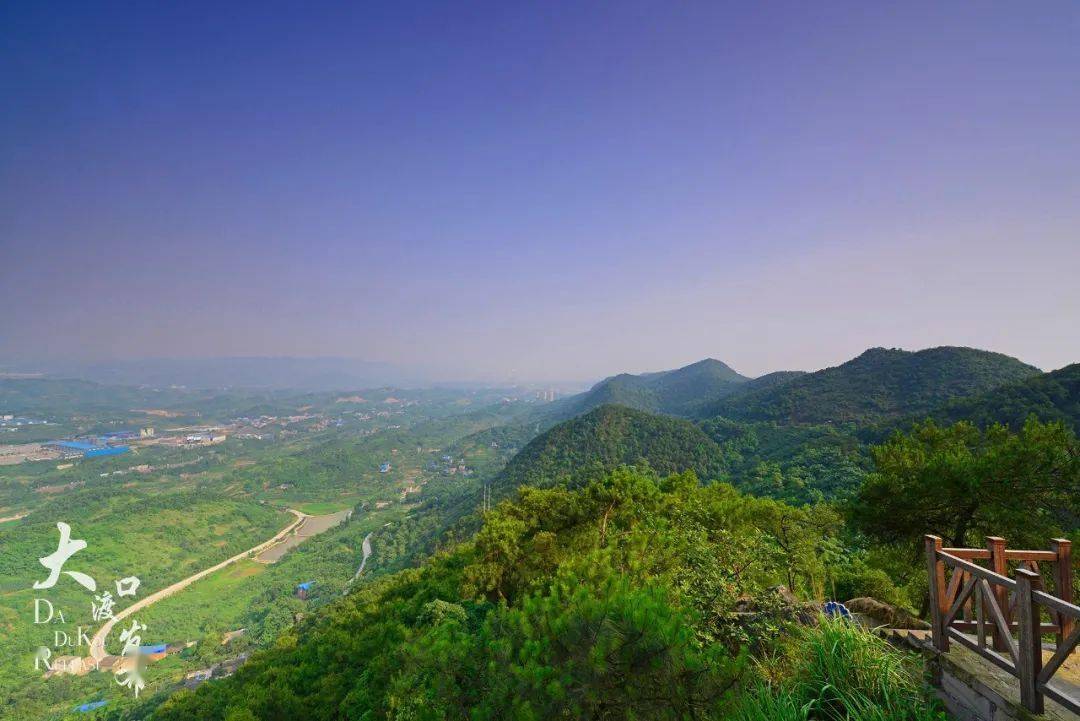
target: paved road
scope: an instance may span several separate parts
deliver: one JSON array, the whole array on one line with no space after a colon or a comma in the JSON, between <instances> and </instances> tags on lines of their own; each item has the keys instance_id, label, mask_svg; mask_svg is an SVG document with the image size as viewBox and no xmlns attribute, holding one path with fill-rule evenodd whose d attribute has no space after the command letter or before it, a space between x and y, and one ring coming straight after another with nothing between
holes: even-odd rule
<instances>
[{"instance_id":1,"label":"paved road","mask_svg":"<svg viewBox=\"0 0 1080 721\"><path fill-rule=\"evenodd\" d=\"M164 598L168 597L185 588L192 583L237 561L261 552L284 538L307 519L308 515L292 509L286 509L296 517L296 519L270 539L256 546L141 599L124 609L106 622L93 637L90 644L90 656L96 663L106 656L105 641L114 626L133 614Z\"/></svg>"}]
</instances>

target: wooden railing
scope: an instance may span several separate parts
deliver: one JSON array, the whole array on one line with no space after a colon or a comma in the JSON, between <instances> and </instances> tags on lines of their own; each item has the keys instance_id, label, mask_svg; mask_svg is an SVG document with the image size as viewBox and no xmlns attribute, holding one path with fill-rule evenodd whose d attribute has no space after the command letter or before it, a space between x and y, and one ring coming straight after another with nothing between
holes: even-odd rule
<instances>
[{"instance_id":1,"label":"wooden railing","mask_svg":"<svg viewBox=\"0 0 1080 721\"><path fill-rule=\"evenodd\" d=\"M1053 541L1051 550L1014 550L1005 548L1005 539L988 536L986 549L943 547L941 538L929 535L925 537L934 648L948 652L951 640L961 644L1019 679L1021 704L1032 713L1043 713L1045 697L1049 697L1075 713L1080 713L1080 699L1050 684L1052 678L1080 642L1080 607L1072 603L1071 542L1063 539ZM1056 649L1044 665L1042 639L1047 634L1056 634ZM1049 563L1048 577L1052 580L1054 594L1044 592L1039 563ZM1014 578L1007 577L1010 562L1015 563ZM986 568L975 562L987 560Z\"/></svg>"}]
</instances>

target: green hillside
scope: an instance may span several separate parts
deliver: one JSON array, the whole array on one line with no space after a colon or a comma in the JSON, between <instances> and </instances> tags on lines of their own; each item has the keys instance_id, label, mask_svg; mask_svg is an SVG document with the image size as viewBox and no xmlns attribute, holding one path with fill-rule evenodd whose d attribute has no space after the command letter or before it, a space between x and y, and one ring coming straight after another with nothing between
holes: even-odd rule
<instances>
[{"instance_id":1,"label":"green hillside","mask_svg":"<svg viewBox=\"0 0 1080 721\"><path fill-rule=\"evenodd\" d=\"M704 480L724 477L725 468L723 451L719 444L689 421L650 413L621 406L605 405L554 427L534 439L519 452L495 481L495 486L507 493L522 485L547 486L573 479L577 481L594 477L621 465L639 465L644 462L661 474L693 470Z\"/></svg>"},{"instance_id":2,"label":"green hillside","mask_svg":"<svg viewBox=\"0 0 1080 721\"><path fill-rule=\"evenodd\" d=\"M1062 421L1075 430L1080 430L1080 362L1052 372L1028 378L1019 382L1003 386L977 396L952 401L930 415L937 420L951 422L966 420L984 426L997 421L1018 429L1027 417L1033 414L1045 421Z\"/></svg>"},{"instance_id":3,"label":"green hillside","mask_svg":"<svg viewBox=\"0 0 1080 721\"><path fill-rule=\"evenodd\" d=\"M777 371L763 375L754 379L747 383L736 391L738 393L761 391L778 387L787 383L797 378L807 375L806 371Z\"/></svg>"},{"instance_id":4,"label":"green hillside","mask_svg":"<svg viewBox=\"0 0 1080 721\"><path fill-rule=\"evenodd\" d=\"M701 487L690 473L662 480L623 468L576 490L530 488L485 515L483 527L472 541L455 545L421 564L365 586L283 632L272 648L254 655L234 676L177 693L152 711L156 721L287 719L326 721L341 719L651 719L655 721L800 718L818 721L865 718L887 721L938 721L940 717L913 660L854 624L830 622L801 627L792 609L778 606L777 585L812 598L819 579L851 571L846 555L819 552L838 543L839 518L830 513L743 496L724 483ZM780 709L811 709L826 691L829 715L784 713ZM730 611L738 602L763 610L750 621ZM770 664L767 678L748 655Z\"/></svg>"},{"instance_id":5,"label":"green hillside","mask_svg":"<svg viewBox=\"0 0 1080 721\"><path fill-rule=\"evenodd\" d=\"M678 369L637 375L624 373L606 378L585 392L556 402L546 410L547 417L557 421L570 418L606 404L615 404L643 410L681 416L693 416L703 404L714 402L736 391L752 380L741 375L720 361L709 358Z\"/></svg>"},{"instance_id":6,"label":"green hillside","mask_svg":"<svg viewBox=\"0 0 1080 721\"><path fill-rule=\"evenodd\" d=\"M916 352L894 349L874 348L839 366L800 376L779 385L761 388L722 399L708 408L709 413L739 420L772 421L783 423L872 423L913 414L925 414L953 399L979 394L1007 384L1024 380L1039 373L1039 369L1002 354L962 347L939 347Z\"/></svg>"},{"instance_id":7,"label":"green hillside","mask_svg":"<svg viewBox=\"0 0 1080 721\"><path fill-rule=\"evenodd\" d=\"M718 417L717 409L722 403L727 407L735 407L740 403L740 399L755 397L787 384L796 379L808 374L804 371L776 371L745 382L721 399L703 399L694 405L691 417L702 420Z\"/></svg>"}]
</instances>

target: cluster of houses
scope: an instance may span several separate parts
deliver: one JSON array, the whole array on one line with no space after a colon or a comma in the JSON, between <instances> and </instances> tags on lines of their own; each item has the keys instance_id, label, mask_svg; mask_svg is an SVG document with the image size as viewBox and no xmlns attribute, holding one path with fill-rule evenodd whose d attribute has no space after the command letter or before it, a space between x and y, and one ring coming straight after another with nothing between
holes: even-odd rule
<instances>
[{"instance_id":1,"label":"cluster of houses","mask_svg":"<svg viewBox=\"0 0 1080 721\"><path fill-rule=\"evenodd\" d=\"M68 655L56 657L49 662L49 670L45 673L46 678L58 675L84 675L94 670L117 674L132 668L139 659L133 656L107 655L98 660L88 656L79 656ZM178 653L188 647L193 646L194 642L139 646L139 656L146 661L158 661L170 654Z\"/></svg>"},{"instance_id":2,"label":"cluster of houses","mask_svg":"<svg viewBox=\"0 0 1080 721\"><path fill-rule=\"evenodd\" d=\"M93 670L116 673L132 668L137 661L136 657L108 655L97 662L91 657L69 656L61 656L51 661L51 669L45 677L63 674L84 675ZM213 678L222 678L232 675L249 657L249 652L243 652L232 658L214 664L209 667L190 672L185 675L184 684L187 688L194 688L204 682ZM194 645L195 642L141 646L138 654L147 661L157 661ZM99 709L107 703L103 700L84 703L74 708L74 712L85 713ZM244 634L245 628L225 633L222 645L226 645L232 640ZM300 585L310 587L311 583Z\"/></svg>"},{"instance_id":3,"label":"cluster of houses","mask_svg":"<svg viewBox=\"0 0 1080 721\"><path fill-rule=\"evenodd\" d=\"M5 413L0 415L0 429L7 430L13 432L17 431L24 426L45 425L49 425L49 421L25 417Z\"/></svg>"},{"instance_id":4,"label":"cluster of houses","mask_svg":"<svg viewBox=\"0 0 1080 721\"><path fill-rule=\"evenodd\" d=\"M185 687L193 689L202 683L213 678L223 678L232 675L240 665L246 661L249 656L249 652L244 652L233 658L214 664L209 667L190 672L185 677L184 683Z\"/></svg>"}]
</instances>

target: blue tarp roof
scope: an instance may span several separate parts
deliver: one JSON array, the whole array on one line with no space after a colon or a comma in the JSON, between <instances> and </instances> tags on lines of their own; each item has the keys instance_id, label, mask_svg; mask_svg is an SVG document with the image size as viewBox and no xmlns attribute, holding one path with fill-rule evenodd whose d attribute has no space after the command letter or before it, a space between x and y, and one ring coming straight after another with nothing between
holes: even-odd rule
<instances>
[{"instance_id":1,"label":"blue tarp roof","mask_svg":"<svg viewBox=\"0 0 1080 721\"><path fill-rule=\"evenodd\" d=\"M305 590L305 591L310 589L314 582L313 581L298 584L297 588L301 590Z\"/></svg>"},{"instance_id":2,"label":"blue tarp roof","mask_svg":"<svg viewBox=\"0 0 1080 721\"><path fill-rule=\"evenodd\" d=\"M139 653L147 655L161 653L165 653L167 648L167 644L155 644L157 645L139 646Z\"/></svg>"},{"instance_id":3,"label":"blue tarp roof","mask_svg":"<svg viewBox=\"0 0 1080 721\"><path fill-rule=\"evenodd\" d=\"M92 448L85 451L84 456L88 458L94 457L116 455L122 454L127 452L131 449L127 446L118 445L118 446Z\"/></svg>"},{"instance_id":4,"label":"blue tarp roof","mask_svg":"<svg viewBox=\"0 0 1080 721\"><path fill-rule=\"evenodd\" d=\"M100 700L102 701L91 702L83 704L75 708L75 711L84 713L101 707L107 704L107 700Z\"/></svg>"}]
</instances>

